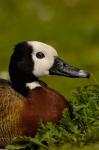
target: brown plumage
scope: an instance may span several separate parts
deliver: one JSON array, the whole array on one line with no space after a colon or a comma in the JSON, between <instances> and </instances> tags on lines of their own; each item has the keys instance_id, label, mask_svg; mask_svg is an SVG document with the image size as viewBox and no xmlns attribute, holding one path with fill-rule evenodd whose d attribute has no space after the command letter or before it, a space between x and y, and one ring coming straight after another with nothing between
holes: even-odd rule
<instances>
[{"instance_id":1,"label":"brown plumage","mask_svg":"<svg viewBox=\"0 0 99 150\"><path fill-rule=\"evenodd\" d=\"M21 120L20 113L24 106L24 102L25 100L23 96L22 96L16 92L9 86L0 85L0 146L1 148L4 147L11 142L12 138L21 133L22 133L21 130L22 125Z\"/></svg>"},{"instance_id":2,"label":"brown plumage","mask_svg":"<svg viewBox=\"0 0 99 150\"><path fill-rule=\"evenodd\" d=\"M27 100L25 104L25 106L23 112L22 111L23 116L24 124L26 128L26 130L24 130L25 135L29 135L33 136L36 132L37 128L37 123L41 121L44 123L51 122L56 123L61 119L64 108L68 108L69 110L70 106L69 103L66 101L64 97L53 90L47 87L38 87L30 92L26 98Z\"/></svg>"},{"instance_id":3,"label":"brown plumage","mask_svg":"<svg viewBox=\"0 0 99 150\"><path fill-rule=\"evenodd\" d=\"M50 122L50 121L54 123L59 121L62 116L62 113L63 109L67 107L69 110L69 105L65 98L53 90L47 87L40 87L33 90L29 93L26 99L18 93L15 91L9 86L0 86L0 147L4 147L11 142L12 139L16 136L21 135L34 136L37 130L37 124L41 121L43 121L45 123Z\"/></svg>"}]
</instances>

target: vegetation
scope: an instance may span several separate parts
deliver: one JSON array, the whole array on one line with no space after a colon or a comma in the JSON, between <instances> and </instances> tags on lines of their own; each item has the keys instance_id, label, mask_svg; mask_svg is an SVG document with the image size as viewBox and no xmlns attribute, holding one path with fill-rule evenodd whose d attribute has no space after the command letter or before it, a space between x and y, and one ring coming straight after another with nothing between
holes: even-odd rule
<instances>
[{"instance_id":1,"label":"vegetation","mask_svg":"<svg viewBox=\"0 0 99 150\"><path fill-rule=\"evenodd\" d=\"M82 149L87 149L89 144L89 149L90 150L91 150L91 146L90 145L93 145L92 147L93 150L97 149L98 150L99 148L99 86L97 85L88 86L85 86L81 88L79 86L73 93L73 95L71 103L73 108L72 116L70 118L70 115L67 110L64 110L63 116L61 120L58 125L55 125L51 123L49 123L46 125L45 125L42 123L39 124L38 131L35 137L34 138L28 137L17 137L12 141L11 145L7 146L7 149L10 150L14 150L12 149L18 150L23 149L27 149L34 150L32 149L44 150L51 149L51 150L55 149L57 150L62 148L63 149L70 149L70 150L74 148L75 149L81 150ZM95 145L92 144L97 144Z\"/></svg>"}]
</instances>

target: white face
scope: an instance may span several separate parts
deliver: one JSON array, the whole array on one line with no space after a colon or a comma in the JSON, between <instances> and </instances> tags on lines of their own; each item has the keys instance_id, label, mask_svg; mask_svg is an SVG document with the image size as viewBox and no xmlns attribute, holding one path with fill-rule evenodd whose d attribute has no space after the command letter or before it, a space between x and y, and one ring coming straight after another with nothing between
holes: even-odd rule
<instances>
[{"instance_id":1,"label":"white face","mask_svg":"<svg viewBox=\"0 0 99 150\"><path fill-rule=\"evenodd\" d=\"M55 58L55 56L59 56L58 55L55 49L52 47L46 44L40 42L34 41L29 41L28 44L33 47L32 60L33 58L34 65L33 74L37 77L47 75L49 75L49 69L53 66Z\"/></svg>"}]
</instances>

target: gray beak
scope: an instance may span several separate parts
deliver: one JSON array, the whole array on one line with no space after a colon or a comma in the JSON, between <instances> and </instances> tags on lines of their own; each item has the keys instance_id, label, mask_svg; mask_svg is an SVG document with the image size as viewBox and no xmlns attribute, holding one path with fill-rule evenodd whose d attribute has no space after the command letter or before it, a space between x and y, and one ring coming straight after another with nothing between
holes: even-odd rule
<instances>
[{"instance_id":1,"label":"gray beak","mask_svg":"<svg viewBox=\"0 0 99 150\"><path fill-rule=\"evenodd\" d=\"M55 60L53 66L50 68L49 73L50 71L50 75L56 75L69 77L74 78L89 78L90 77L90 73L86 71L82 70L80 70L80 69L69 65L65 63L64 62L63 60L58 57L55 57Z\"/></svg>"}]
</instances>

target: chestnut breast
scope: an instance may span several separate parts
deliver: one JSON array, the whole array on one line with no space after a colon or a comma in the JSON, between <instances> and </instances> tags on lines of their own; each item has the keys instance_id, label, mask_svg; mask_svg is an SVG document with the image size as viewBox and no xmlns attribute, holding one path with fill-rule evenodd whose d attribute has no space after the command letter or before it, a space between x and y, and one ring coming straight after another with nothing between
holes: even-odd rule
<instances>
[{"instance_id":1,"label":"chestnut breast","mask_svg":"<svg viewBox=\"0 0 99 150\"><path fill-rule=\"evenodd\" d=\"M47 87L37 87L29 92L28 96L26 98L27 100L24 107L22 114L23 119L25 128L24 133L24 134L28 135L32 135L35 134L37 127L38 122L42 121L44 123L51 122L56 123L61 119L64 108L70 108L69 104L64 97L54 90L51 89Z\"/></svg>"},{"instance_id":2,"label":"chestnut breast","mask_svg":"<svg viewBox=\"0 0 99 150\"><path fill-rule=\"evenodd\" d=\"M70 107L68 103L63 96L62 96L55 91L47 87L40 87L33 90L29 92L27 97L26 98L21 95L15 91L9 86L3 86L5 85L1 86L0 87L0 147L4 147L8 144L10 144L11 140L15 137L20 135L31 136L35 135L35 134L37 130L37 126L38 122L42 121L44 123L50 122L57 123L61 119L62 115L63 109L67 107L69 109Z\"/></svg>"}]
</instances>

